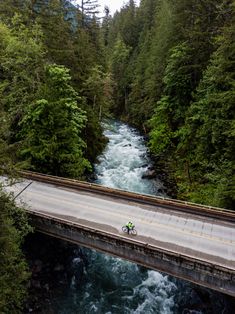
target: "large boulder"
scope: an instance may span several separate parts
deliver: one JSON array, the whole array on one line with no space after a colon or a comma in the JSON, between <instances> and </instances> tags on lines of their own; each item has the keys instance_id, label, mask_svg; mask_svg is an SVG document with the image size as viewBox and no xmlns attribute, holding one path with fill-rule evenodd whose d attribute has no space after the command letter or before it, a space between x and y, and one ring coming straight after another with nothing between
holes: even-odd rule
<instances>
[{"instance_id":1,"label":"large boulder","mask_svg":"<svg viewBox=\"0 0 235 314\"><path fill-rule=\"evenodd\" d=\"M142 179L155 179L156 177L156 171L153 169L149 169L142 175Z\"/></svg>"}]
</instances>

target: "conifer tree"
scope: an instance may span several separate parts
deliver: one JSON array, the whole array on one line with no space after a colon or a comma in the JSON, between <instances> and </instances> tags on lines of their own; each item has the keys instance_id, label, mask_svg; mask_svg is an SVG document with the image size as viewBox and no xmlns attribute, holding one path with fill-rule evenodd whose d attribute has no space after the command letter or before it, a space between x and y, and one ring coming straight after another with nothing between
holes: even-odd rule
<instances>
[{"instance_id":1,"label":"conifer tree","mask_svg":"<svg viewBox=\"0 0 235 314\"><path fill-rule=\"evenodd\" d=\"M109 36L111 20L112 20L110 13L110 10L108 6L105 6L104 10L105 16L103 18L102 24L102 28L104 44L105 47L108 46L109 40Z\"/></svg>"},{"instance_id":2,"label":"conifer tree","mask_svg":"<svg viewBox=\"0 0 235 314\"><path fill-rule=\"evenodd\" d=\"M80 0L80 5L79 3L78 7L81 12L82 23L81 24L82 28L88 27L90 19L91 18L98 15L97 14L99 13L98 7L99 8L98 0Z\"/></svg>"},{"instance_id":3,"label":"conifer tree","mask_svg":"<svg viewBox=\"0 0 235 314\"><path fill-rule=\"evenodd\" d=\"M163 78L169 51L174 45L175 41L174 37L172 34L174 26L174 18L172 5L167 1L158 1L146 0L141 2L138 15L143 28L140 33L139 42L137 49L137 56L132 69L133 76L132 77L131 90L129 98L128 107L131 120L138 126L142 127L144 121L144 128L145 130L147 120L153 115L156 102L160 100L163 90Z\"/></svg>"},{"instance_id":4,"label":"conifer tree","mask_svg":"<svg viewBox=\"0 0 235 314\"><path fill-rule=\"evenodd\" d=\"M130 48L126 46L126 45L120 36L119 36L114 47L111 62L111 66L113 77L115 82L114 91L114 98L116 99L113 110L115 114L120 116L124 111L125 113L125 109L127 102L127 78L124 74L128 63L128 59L130 51Z\"/></svg>"},{"instance_id":5,"label":"conifer tree","mask_svg":"<svg viewBox=\"0 0 235 314\"><path fill-rule=\"evenodd\" d=\"M11 19L13 18L15 14L20 14L22 15L26 13L28 8L29 1L13 0L3 0L5 1L0 1L0 10L1 22L3 22L9 25L11 23Z\"/></svg>"},{"instance_id":6,"label":"conifer tree","mask_svg":"<svg viewBox=\"0 0 235 314\"><path fill-rule=\"evenodd\" d=\"M23 304L27 293L27 286L29 275L28 268L21 249L22 244L27 233L31 231L31 229L28 224L26 213L23 209L16 207L12 198L3 191L3 185L10 183L16 174L16 170L20 166L15 158L16 146L8 144L9 133L9 118L2 105L0 103L0 175L7 175L9 182L5 180L0 182L0 313L22 313ZM3 29L1 23L0 32L2 34ZM0 41L1 43L2 35Z\"/></svg>"},{"instance_id":7,"label":"conifer tree","mask_svg":"<svg viewBox=\"0 0 235 314\"><path fill-rule=\"evenodd\" d=\"M42 79L42 67L45 51L42 42L42 32L38 24L36 24L30 28L26 27L22 22L22 17L16 14L11 23L12 25L11 29L2 24L0 26L1 31L0 36L1 45L0 50L1 70L2 80L0 83L0 106L10 113L11 121L11 141L16 141L15 135L19 130L19 122L22 118L25 112L29 103L34 100Z\"/></svg>"},{"instance_id":8,"label":"conifer tree","mask_svg":"<svg viewBox=\"0 0 235 314\"><path fill-rule=\"evenodd\" d=\"M26 141L24 147L21 151L21 155L25 158L29 158L31 166L34 170L45 173L61 176L65 176L77 178L81 178L85 170L90 168L90 164L83 156L85 148L85 143L81 138L81 131L84 127L86 122L86 116L84 111L80 107L81 100L71 85L71 78L69 74L69 70L62 66L51 65L46 68L46 80L39 94L42 98L33 103L29 108L28 112L22 122L22 133L26 136Z\"/></svg>"},{"instance_id":9,"label":"conifer tree","mask_svg":"<svg viewBox=\"0 0 235 314\"><path fill-rule=\"evenodd\" d=\"M31 229L28 224L26 214L23 209L17 208L11 198L2 191L0 186L0 265L0 313L14 313L18 314L22 313L23 306L27 292L27 284L29 277L28 267L21 250L21 246L26 235Z\"/></svg>"},{"instance_id":10,"label":"conifer tree","mask_svg":"<svg viewBox=\"0 0 235 314\"><path fill-rule=\"evenodd\" d=\"M66 20L66 10L61 0L51 0L48 2L46 2L40 6L37 15L37 21L41 26L44 36L44 42L47 49L47 57L51 63L52 62L71 68L75 60L74 50L73 43L73 30L71 22Z\"/></svg>"},{"instance_id":11,"label":"conifer tree","mask_svg":"<svg viewBox=\"0 0 235 314\"><path fill-rule=\"evenodd\" d=\"M235 166L235 148L234 144L235 138L235 106L235 97L234 88L235 84L234 71L235 56L234 27L234 17L231 7L231 11L227 16L228 20L221 35L217 39L217 49L213 54L209 65L205 72L197 90L195 102L193 102L187 115L187 129L189 140L185 144L191 155L192 168L197 170L191 173L199 185L195 187L190 196L196 201L208 203L223 207L234 208L235 202L235 178L234 174Z\"/></svg>"}]
</instances>

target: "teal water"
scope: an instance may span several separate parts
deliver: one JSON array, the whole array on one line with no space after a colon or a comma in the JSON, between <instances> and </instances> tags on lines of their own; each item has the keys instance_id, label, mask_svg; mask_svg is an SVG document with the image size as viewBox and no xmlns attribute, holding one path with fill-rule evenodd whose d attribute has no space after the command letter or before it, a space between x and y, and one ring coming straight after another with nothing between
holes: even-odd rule
<instances>
[{"instance_id":1,"label":"teal water","mask_svg":"<svg viewBox=\"0 0 235 314\"><path fill-rule=\"evenodd\" d=\"M74 253L71 269L79 272L80 276L73 275L71 282L67 288L51 300L50 313L69 314L82 313L91 314L95 313L104 314L169 314L173 313L194 314L212 314L231 313L226 297L214 292L155 271L144 268L133 263L88 249L82 248L82 256L80 250ZM125 124L118 122L110 122L105 124L105 135L110 139L106 149L95 166L95 170L97 177L97 183L111 187L148 194L162 195L165 186L160 181L142 179L143 174L151 163L143 137L134 129Z\"/></svg>"}]
</instances>

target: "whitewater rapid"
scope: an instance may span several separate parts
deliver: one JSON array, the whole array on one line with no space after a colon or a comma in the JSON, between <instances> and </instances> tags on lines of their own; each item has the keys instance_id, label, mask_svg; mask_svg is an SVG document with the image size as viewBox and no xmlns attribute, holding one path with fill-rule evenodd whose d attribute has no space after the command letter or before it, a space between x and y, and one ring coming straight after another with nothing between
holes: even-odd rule
<instances>
[{"instance_id":1,"label":"whitewater rapid","mask_svg":"<svg viewBox=\"0 0 235 314\"><path fill-rule=\"evenodd\" d=\"M164 188L162 183L158 179L152 180L142 179L142 177L152 165L152 163L148 156L147 149L145 145L144 138L134 129L125 124L115 121L111 123L106 123L104 127L105 129L104 134L109 140L108 144L103 154L99 157L98 162L95 166L95 172L97 176L97 183L106 186L130 191L140 193L163 196L163 192Z\"/></svg>"},{"instance_id":2,"label":"whitewater rapid","mask_svg":"<svg viewBox=\"0 0 235 314\"><path fill-rule=\"evenodd\" d=\"M64 314L75 314L79 313L94 314L179 314L193 314L222 313L224 307L222 301L211 292L178 279L137 265L133 263L85 248L79 248L73 260L75 271L79 271L79 279L77 284L73 279L70 288L54 300L55 313ZM115 121L110 121L104 124L104 134L109 140L106 148L95 166L96 182L109 187L142 193L158 195L162 196L165 189L163 183L155 179L148 180L142 178L151 165L144 139L136 130L123 123ZM203 296L205 303L209 310L204 311L198 310L204 306L200 296Z\"/></svg>"}]
</instances>

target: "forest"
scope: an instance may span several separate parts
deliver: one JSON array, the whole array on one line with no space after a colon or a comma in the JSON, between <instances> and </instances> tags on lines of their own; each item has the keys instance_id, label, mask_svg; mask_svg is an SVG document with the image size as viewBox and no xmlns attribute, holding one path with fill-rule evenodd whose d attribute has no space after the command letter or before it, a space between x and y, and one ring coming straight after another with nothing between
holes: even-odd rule
<instances>
[{"instance_id":1,"label":"forest","mask_svg":"<svg viewBox=\"0 0 235 314\"><path fill-rule=\"evenodd\" d=\"M131 0L112 16L107 6L100 18L98 0L82 1L80 6L73 0L5 0L0 2L0 175L15 177L19 169L27 169L48 174L86 180L92 171L94 162L107 143L102 131L102 121L106 118L120 119L139 129L146 137L150 153L154 161L175 183L178 199L230 209L235 209L235 74L235 45L234 0L141 0L139 7ZM1 187L0 236L1 249L0 256L0 312L8 313L21 312L25 283L29 275L20 247L26 234L31 230L23 211L15 206L11 196L6 196ZM13 271L17 271L19 281L12 281ZM10 298L13 290L15 299Z\"/></svg>"}]
</instances>

